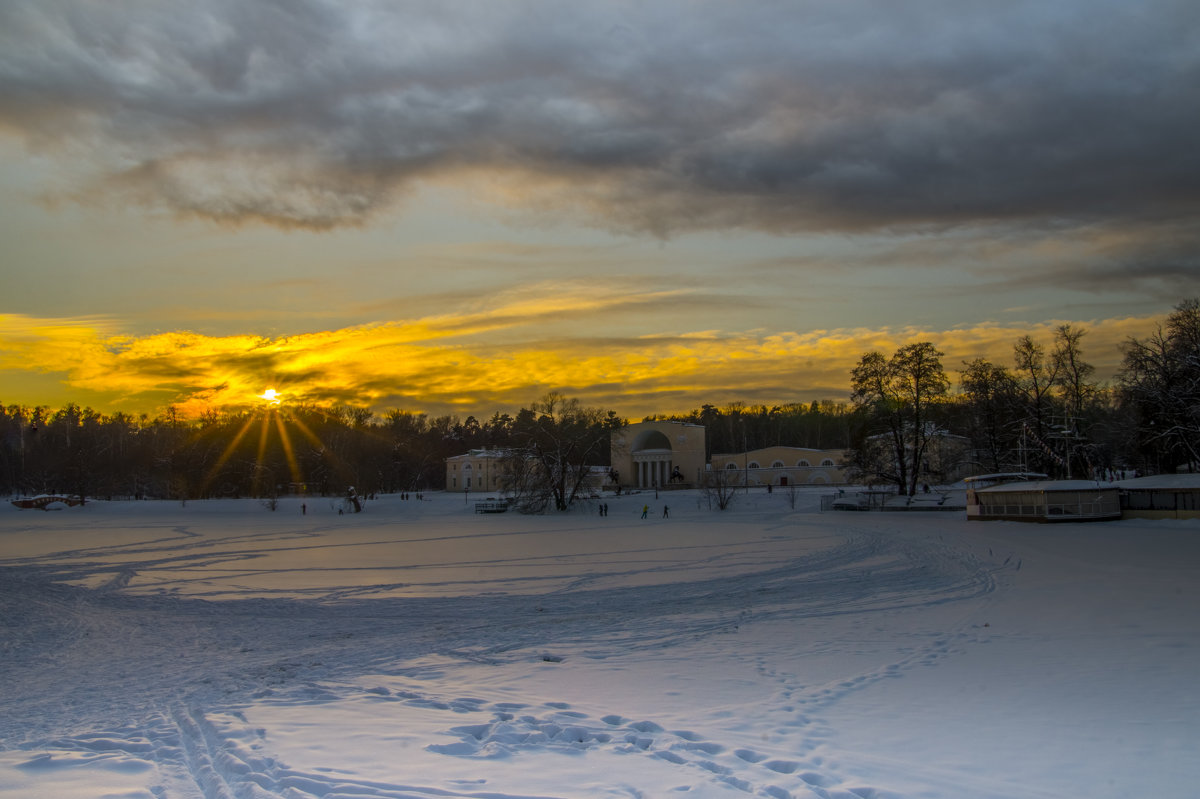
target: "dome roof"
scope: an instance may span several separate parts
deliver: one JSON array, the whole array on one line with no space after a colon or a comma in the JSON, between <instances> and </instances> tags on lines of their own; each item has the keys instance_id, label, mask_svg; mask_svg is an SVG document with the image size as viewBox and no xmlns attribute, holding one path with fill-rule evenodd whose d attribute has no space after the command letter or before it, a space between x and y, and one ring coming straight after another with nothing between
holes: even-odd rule
<instances>
[{"instance_id":1,"label":"dome roof","mask_svg":"<svg viewBox=\"0 0 1200 799\"><path fill-rule=\"evenodd\" d=\"M657 430L651 430L641 434L635 442L632 451L653 450L671 450L671 446L669 438L663 433Z\"/></svg>"}]
</instances>

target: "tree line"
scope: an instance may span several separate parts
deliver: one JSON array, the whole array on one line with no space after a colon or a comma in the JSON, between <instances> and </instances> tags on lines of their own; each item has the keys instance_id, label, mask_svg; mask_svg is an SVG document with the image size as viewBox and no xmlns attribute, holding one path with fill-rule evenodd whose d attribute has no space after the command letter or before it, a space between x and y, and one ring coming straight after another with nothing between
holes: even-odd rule
<instances>
[{"instance_id":1,"label":"tree line","mask_svg":"<svg viewBox=\"0 0 1200 799\"><path fill-rule=\"evenodd\" d=\"M1157 330L1143 341L1133 337L1122 345L1123 365L1112 385L1100 385L1084 353L1085 328L1066 324L1057 327L1050 342L1040 342L1024 334L1013 345L1011 366L978 359L961 365L958 392L952 394L940 352L929 342L908 343L890 356L877 352L864 354L852 372L852 400L858 420L848 466L863 480L893 483L909 495L936 470L929 470L930 447L950 434L960 434L969 444L965 451L970 469L987 472L1036 471L1055 477L1091 478L1128 470L1158 473L1200 469L1200 302L1191 298L1180 303Z\"/></svg>"},{"instance_id":2,"label":"tree line","mask_svg":"<svg viewBox=\"0 0 1200 799\"><path fill-rule=\"evenodd\" d=\"M377 415L367 408L342 406L215 410L195 420L184 420L170 410L158 416L100 413L73 403L56 410L46 407L0 406L0 490L11 495L59 494L106 498L157 498L270 497L293 493L342 497L352 486L358 494L444 489L445 458L478 448L512 449L540 442L546 429L560 427L586 431L594 445L586 450L593 463L608 464L608 430L625 422L610 411L590 413L582 424L571 413L546 423L541 403L515 414L497 413L485 421L393 410Z\"/></svg>"},{"instance_id":3,"label":"tree line","mask_svg":"<svg viewBox=\"0 0 1200 799\"><path fill-rule=\"evenodd\" d=\"M102 413L71 403L59 409L0 404L0 492L26 495L56 493L105 498L157 498L266 497L292 493L339 496L352 486L361 494L444 489L444 459L474 449L508 450L553 475L554 491L534 501L558 508L566 504L582 479L581 466L609 466L609 434L629 421L610 410L587 406L553 392L513 414L498 411L489 418L436 416L395 409L376 415L366 408L343 406L216 410L186 421L169 409L159 416ZM848 403L817 401L781 406L711 405L671 418L706 425L709 454L782 444L818 448L845 448L851 439L853 410ZM522 495L536 494L526 482L518 481Z\"/></svg>"},{"instance_id":4,"label":"tree line","mask_svg":"<svg viewBox=\"0 0 1200 799\"><path fill-rule=\"evenodd\" d=\"M1085 356L1086 329L1063 324L1046 343L1025 335L1015 341L1010 365L979 359L960 365L957 391L953 391L940 351L928 342L909 343L892 354L866 352L852 371L850 402L820 401L779 405L707 404L687 413L643 419L682 421L705 425L708 454L781 446L849 450L848 465L865 480L891 482L911 493L925 476L930 443L944 431L969 441L971 466L981 471L1039 470L1055 476L1092 474L1104 469L1136 469L1152 474L1200 466L1200 303L1192 298L1180 303L1153 335L1124 343L1122 371L1111 385L1099 384ZM444 458L478 448L507 449L553 477L551 486L530 492L535 505L567 507L581 479L581 466L608 466L608 434L627 422L614 412L551 393L513 415L497 411L489 418L438 416L393 409L377 416L369 408L300 406L286 409L214 411L194 420L182 420L171 409L159 416L99 413L72 403L60 409L0 404L0 490L10 494L64 493L87 497L140 498L270 497L285 493L341 495L352 485L360 493L436 490L445 488Z\"/></svg>"}]
</instances>

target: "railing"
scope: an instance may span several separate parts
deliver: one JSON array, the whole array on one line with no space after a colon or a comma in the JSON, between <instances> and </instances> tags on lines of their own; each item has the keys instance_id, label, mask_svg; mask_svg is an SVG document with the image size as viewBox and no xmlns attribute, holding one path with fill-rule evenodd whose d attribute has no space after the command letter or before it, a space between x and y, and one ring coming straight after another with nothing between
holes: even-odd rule
<instances>
[{"instance_id":1,"label":"railing","mask_svg":"<svg viewBox=\"0 0 1200 799\"><path fill-rule=\"evenodd\" d=\"M979 515L983 517L1025 517L1055 519L1076 518L1097 518L1120 515L1120 509L1115 502L1095 501L1063 502L1048 503L1044 505L1010 504L985 504L980 506Z\"/></svg>"}]
</instances>

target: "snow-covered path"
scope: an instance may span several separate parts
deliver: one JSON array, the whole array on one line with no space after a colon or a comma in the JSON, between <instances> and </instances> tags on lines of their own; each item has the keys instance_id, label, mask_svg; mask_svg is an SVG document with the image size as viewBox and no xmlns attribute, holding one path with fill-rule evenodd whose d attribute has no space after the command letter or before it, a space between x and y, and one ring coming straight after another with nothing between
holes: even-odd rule
<instances>
[{"instance_id":1,"label":"snow-covered path","mask_svg":"<svg viewBox=\"0 0 1200 799\"><path fill-rule=\"evenodd\" d=\"M669 519L638 519L645 496L610 500L610 516L475 516L459 497L440 495L419 503L384 498L353 517L289 501L272 514L253 502L93 504L66 512L0 512L0 796L265 798L607 796L1184 796L1200 774L1193 753L1200 722L1194 664L1200 651L1200 527L1189 521L1043 527L969 523L946 514L820 514L812 494L791 510L780 494L755 496L724 513L708 511L694 495L675 494Z\"/></svg>"}]
</instances>

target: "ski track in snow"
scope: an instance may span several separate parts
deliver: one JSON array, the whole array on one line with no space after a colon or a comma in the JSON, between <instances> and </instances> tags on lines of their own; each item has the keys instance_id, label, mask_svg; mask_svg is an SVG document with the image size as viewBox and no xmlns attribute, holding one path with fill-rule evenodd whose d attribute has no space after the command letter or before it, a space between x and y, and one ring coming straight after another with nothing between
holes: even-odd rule
<instances>
[{"instance_id":1,"label":"ski track in snow","mask_svg":"<svg viewBox=\"0 0 1200 799\"><path fill-rule=\"evenodd\" d=\"M354 698L445 713L446 722L424 749L430 753L467 760L515 756L526 751L596 751L646 759L680 772L680 782L710 784L757 796L855 799L894 796L885 789L849 784L819 752L831 733L821 714L848 695L963 651L978 635L965 626L919 640L901 657L822 684L809 685L759 659L755 666L763 680L776 685L767 712L789 755L673 728L623 707L597 718L554 700L538 706L383 687L366 690L352 682L363 674L404 674L407 665L431 654L482 665L510 663L559 648L578 657L603 659L619 652L657 651L731 632L750 622L788 621L980 600L996 589L996 572L1015 567L977 560L964 550L878 534L867 527L826 549L735 576L611 589L590 589L604 574L583 575L550 594L361 599L381 585L327 590L320 601L261 599L223 601L123 593L139 569L163 564L166 558L137 559L162 548L143 544L116 548L126 561L114 572L109 549L103 562L64 562L89 554L77 551L23 562L9 558L0 569L0 606L5 632L0 669L7 711L0 723L0 748L36 751L22 768L48 769L65 756L113 760L123 769L155 769L160 779L149 788L155 799L396 799L400 797L517 797L470 785L454 788L361 781L280 763L238 710L253 702L306 705ZM193 565L217 561L184 529L169 558ZM113 575L94 589L64 584L98 575ZM625 574L646 574L664 566L626 566ZM47 675L30 667L54 668L53 691L46 692ZM122 690L136 680L137 692Z\"/></svg>"},{"instance_id":2,"label":"ski track in snow","mask_svg":"<svg viewBox=\"0 0 1200 799\"><path fill-rule=\"evenodd\" d=\"M444 735L457 738L457 742L428 744L427 751L458 758L501 758L527 751L572 753L601 749L623 756L651 758L681 772L681 780L701 780L757 796L786 797L815 796L824 799L881 799L898 794L859 785L847 787L816 751L830 732L821 720L784 705L779 712L792 716L784 722L798 734L788 758L708 738L689 730L669 729L651 719L632 719L615 713L598 718L571 709L568 703L548 702L539 707L509 702L491 703L479 698L448 698L423 693L376 688L365 691L374 701L442 711L448 719ZM391 799L453 796L504 799L523 795L472 790L457 792L442 787L354 780L341 775L291 768L264 751L265 730L252 728L238 710L217 712L219 726L197 707L174 703L168 710L152 714L137 726L107 728L41 743L56 753L33 756L24 767L33 770L50 768L68 752L94 759L117 759L128 772L156 768L161 780L149 788L157 799L304 799L309 796L330 799ZM347 698L327 689L311 686L302 692L304 702ZM481 717L465 724L455 716Z\"/></svg>"}]
</instances>

